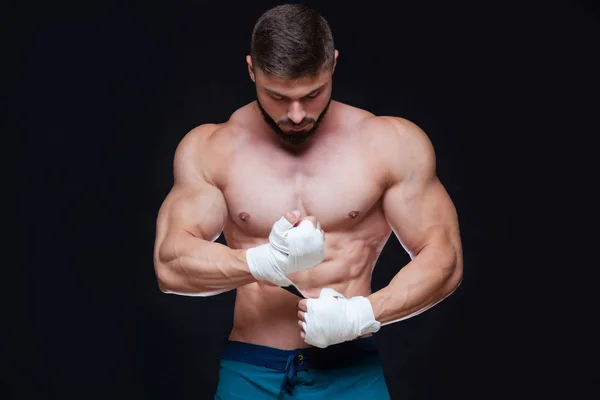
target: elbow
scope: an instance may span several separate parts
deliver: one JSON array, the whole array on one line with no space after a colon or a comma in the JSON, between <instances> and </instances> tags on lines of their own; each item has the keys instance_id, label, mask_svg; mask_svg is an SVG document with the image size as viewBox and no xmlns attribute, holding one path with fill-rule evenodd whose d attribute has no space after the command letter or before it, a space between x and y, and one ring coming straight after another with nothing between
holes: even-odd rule
<instances>
[{"instance_id":1,"label":"elbow","mask_svg":"<svg viewBox=\"0 0 600 400\"><path fill-rule=\"evenodd\" d=\"M441 295L448 295L455 291L461 284L463 277L463 260L461 240L459 236L451 233L446 229L440 229L433 230L428 243L422 250L427 248L431 257L436 260L434 263L438 268Z\"/></svg>"},{"instance_id":2,"label":"elbow","mask_svg":"<svg viewBox=\"0 0 600 400\"><path fill-rule=\"evenodd\" d=\"M158 288L163 293L171 293L171 289L174 281L173 277L174 273L170 265L173 261L173 254L166 252L166 249L164 245L155 245L153 260L153 264L155 276Z\"/></svg>"},{"instance_id":3,"label":"elbow","mask_svg":"<svg viewBox=\"0 0 600 400\"><path fill-rule=\"evenodd\" d=\"M181 265L181 260L172 251L167 251L168 247L164 246L157 247L153 258L156 281L158 288L162 293L169 294L174 294L181 291L182 281L181 274L176 271L177 265Z\"/></svg>"},{"instance_id":4,"label":"elbow","mask_svg":"<svg viewBox=\"0 0 600 400\"><path fill-rule=\"evenodd\" d=\"M459 287L462 282L463 276L463 267L462 256L460 251L452 247L451 255L449 263L450 267L446 279L446 285L445 285L447 294L445 295L450 295Z\"/></svg>"},{"instance_id":5,"label":"elbow","mask_svg":"<svg viewBox=\"0 0 600 400\"><path fill-rule=\"evenodd\" d=\"M462 268L458 269L457 267L449 280L447 287L448 293L448 295L451 294L458 289L462 282L463 276L462 272Z\"/></svg>"},{"instance_id":6,"label":"elbow","mask_svg":"<svg viewBox=\"0 0 600 400\"><path fill-rule=\"evenodd\" d=\"M192 283L185 274L178 273L173 267L167 264L156 261L154 267L158 289L165 294L172 294L185 296L204 297L214 296L224 292L227 290L220 290L213 288L209 288L204 285L197 282Z\"/></svg>"},{"instance_id":7,"label":"elbow","mask_svg":"<svg viewBox=\"0 0 600 400\"><path fill-rule=\"evenodd\" d=\"M168 283L160 278L158 278L157 281L157 285L159 290L164 294L171 294L175 293L171 288L173 287L168 284Z\"/></svg>"},{"instance_id":8,"label":"elbow","mask_svg":"<svg viewBox=\"0 0 600 400\"><path fill-rule=\"evenodd\" d=\"M178 261L176 260L169 260L169 262L165 262L158 257L154 259L154 269L155 273L156 281L158 288L162 293L169 294L175 294L181 290L181 278L174 269L172 265Z\"/></svg>"},{"instance_id":9,"label":"elbow","mask_svg":"<svg viewBox=\"0 0 600 400\"><path fill-rule=\"evenodd\" d=\"M173 293L173 287L174 287L173 283L174 279L172 277L173 273L168 266L155 260L154 266L155 274L158 288L161 292L166 294Z\"/></svg>"}]
</instances>

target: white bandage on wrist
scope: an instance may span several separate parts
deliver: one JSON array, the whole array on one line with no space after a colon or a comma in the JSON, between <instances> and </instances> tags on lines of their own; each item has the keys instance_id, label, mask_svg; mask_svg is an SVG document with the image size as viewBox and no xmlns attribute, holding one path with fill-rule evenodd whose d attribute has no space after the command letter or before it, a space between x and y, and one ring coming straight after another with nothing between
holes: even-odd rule
<instances>
[{"instance_id":1,"label":"white bandage on wrist","mask_svg":"<svg viewBox=\"0 0 600 400\"><path fill-rule=\"evenodd\" d=\"M326 288L321 291L319 298L313 299L308 299L303 327L305 332L305 342L317 347L324 348L331 345L353 340L365 334L378 332L382 324L375 320L370 301L365 297L359 296L348 299L332 289Z\"/></svg>"},{"instance_id":2,"label":"white bandage on wrist","mask_svg":"<svg viewBox=\"0 0 600 400\"><path fill-rule=\"evenodd\" d=\"M302 221L296 228L283 217L274 224L269 237L269 243L248 249L246 253L246 257L250 271L256 280L266 280L281 286L288 286L293 284L285 275L318 265L325 258L324 239L322 232L314 227L310 221Z\"/></svg>"},{"instance_id":3,"label":"white bandage on wrist","mask_svg":"<svg viewBox=\"0 0 600 400\"><path fill-rule=\"evenodd\" d=\"M272 259L280 258L288 258L285 254L277 250L274 250L270 244L266 244L251 248L246 251L246 257L250 271L256 280L265 280L280 286L290 286L291 282L280 269L274 267L279 263Z\"/></svg>"}]
</instances>

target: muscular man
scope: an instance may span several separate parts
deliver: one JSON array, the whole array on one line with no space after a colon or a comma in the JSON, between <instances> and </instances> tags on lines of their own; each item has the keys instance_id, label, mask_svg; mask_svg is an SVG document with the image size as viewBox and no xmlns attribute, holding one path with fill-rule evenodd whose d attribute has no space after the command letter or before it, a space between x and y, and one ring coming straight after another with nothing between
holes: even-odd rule
<instances>
[{"instance_id":1,"label":"muscular man","mask_svg":"<svg viewBox=\"0 0 600 400\"><path fill-rule=\"evenodd\" d=\"M313 399L390 398L372 337L382 326L416 315L441 301L455 290L462 278L462 251L455 207L436 175L434 150L426 134L414 124L400 117L381 116L332 100L332 78L338 56L327 22L316 11L300 5L281 5L263 13L254 28L250 55L246 57L249 74L256 87L257 100L236 110L227 122L201 125L188 133L181 141L174 156L174 184L158 215L154 260L159 287L165 293L206 297L237 289L233 327L221 363L216 399L308 398ZM371 276L379 254L393 231L411 257L385 288L371 293ZM303 299L282 288L298 288ZM214 241L223 232L228 246Z\"/></svg>"}]
</instances>

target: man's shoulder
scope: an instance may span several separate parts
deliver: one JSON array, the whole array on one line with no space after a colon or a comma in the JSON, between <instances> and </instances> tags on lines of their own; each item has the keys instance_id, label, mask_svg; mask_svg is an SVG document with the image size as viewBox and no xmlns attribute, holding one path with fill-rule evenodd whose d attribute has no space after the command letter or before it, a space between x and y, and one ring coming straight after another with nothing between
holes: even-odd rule
<instances>
[{"instance_id":1,"label":"man's shoulder","mask_svg":"<svg viewBox=\"0 0 600 400\"><path fill-rule=\"evenodd\" d=\"M378 153L385 154L390 152L394 153L396 157L401 154L405 154L428 149L431 145L428 135L416 124L408 119L392 116L378 116L374 115L363 119L360 124L360 133L362 145L373 149Z\"/></svg>"},{"instance_id":2,"label":"man's shoulder","mask_svg":"<svg viewBox=\"0 0 600 400\"><path fill-rule=\"evenodd\" d=\"M175 154L176 158L181 159L197 159L205 153L209 153L210 152L208 148L211 144L214 134L222 128L222 124L214 123L206 123L195 127L186 133L181 139L177 147Z\"/></svg>"},{"instance_id":3,"label":"man's shoulder","mask_svg":"<svg viewBox=\"0 0 600 400\"><path fill-rule=\"evenodd\" d=\"M193 170L202 175L208 181L215 182L222 178L221 176L224 172L226 163L231 160L233 153L242 146L244 142L249 136L248 131L243 124L239 124L239 118L232 117L228 121L220 123L206 123L196 126L185 134L180 141L175 152L175 165L181 169L192 171Z\"/></svg>"},{"instance_id":4,"label":"man's shoulder","mask_svg":"<svg viewBox=\"0 0 600 400\"><path fill-rule=\"evenodd\" d=\"M226 152L231 149L244 138L247 137L247 131L238 123L234 120L230 120L222 123L207 123L197 126L184 135L178 146L178 151L189 152L193 152L198 156L206 156L214 152L221 153Z\"/></svg>"},{"instance_id":5,"label":"man's shoulder","mask_svg":"<svg viewBox=\"0 0 600 400\"><path fill-rule=\"evenodd\" d=\"M365 142L363 146L370 149L373 156L377 158L379 165L395 176L402 175L417 168L433 165L435 161L434 149L428 135L416 124L408 119L392 116L374 116L364 120L361 126L361 136Z\"/></svg>"},{"instance_id":6,"label":"man's shoulder","mask_svg":"<svg viewBox=\"0 0 600 400\"><path fill-rule=\"evenodd\" d=\"M219 123L205 123L195 127L186 133L183 137L181 141L181 145L186 146L193 146L193 144L208 141L213 134L220 129L221 129L223 124Z\"/></svg>"},{"instance_id":7,"label":"man's shoulder","mask_svg":"<svg viewBox=\"0 0 600 400\"><path fill-rule=\"evenodd\" d=\"M415 123L405 118L394 116L383 116L373 115L364 119L362 125L362 130L366 132L368 135L388 143L398 141L417 141L426 139L427 137L426 133Z\"/></svg>"}]
</instances>

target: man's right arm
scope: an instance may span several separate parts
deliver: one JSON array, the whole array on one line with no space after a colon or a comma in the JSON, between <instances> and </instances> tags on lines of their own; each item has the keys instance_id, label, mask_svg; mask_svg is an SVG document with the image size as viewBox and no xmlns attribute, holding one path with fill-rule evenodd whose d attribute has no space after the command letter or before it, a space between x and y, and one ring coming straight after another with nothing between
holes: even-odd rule
<instances>
[{"instance_id":1,"label":"man's right arm","mask_svg":"<svg viewBox=\"0 0 600 400\"><path fill-rule=\"evenodd\" d=\"M207 153L206 146L211 133L216 129L216 125L203 125L188 133L180 143L175 153L174 164L174 185L162 204L157 219L154 255L154 265L159 287L161 292L193 296L209 296L218 294L256 281L249 269L246 259L246 250L232 249L214 241L221 234L228 216L227 206L222 192L214 185L207 180L200 164L207 161L201 153Z\"/></svg>"}]
</instances>

